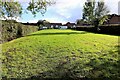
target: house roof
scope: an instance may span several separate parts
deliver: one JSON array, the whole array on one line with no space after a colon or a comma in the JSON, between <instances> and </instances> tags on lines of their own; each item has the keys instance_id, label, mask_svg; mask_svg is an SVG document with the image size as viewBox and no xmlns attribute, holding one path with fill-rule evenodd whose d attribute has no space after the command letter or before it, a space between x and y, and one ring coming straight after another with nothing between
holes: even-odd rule
<instances>
[{"instance_id":1,"label":"house roof","mask_svg":"<svg viewBox=\"0 0 120 80\"><path fill-rule=\"evenodd\" d=\"M75 23L66 22L68 23L65 24L75 25Z\"/></svg>"},{"instance_id":2,"label":"house roof","mask_svg":"<svg viewBox=\"0 0 120 80\"><path fill-rule=\"evenodd\" d=\"M26 22L28 23L23 23L21 24L28 25L35 25L36 27L37 23L30 23Z\"/></svg>"},{"instance_id":3,"label":"house roof","mask_svg":"<svg viewBox=\"0 0 120 80\"><path fill-rule=\"evenodd\" d=\"M49 23L52 25L62 25L62 23Z\"/></svg>"},{"instance_id":4,"label":"house roof","mask_svg":"<svg viewBox=\"0 0 120 80\"><path fill-rule=\"evenodd\" d=\"M108 20L105 22L108 24L120 24L120 15L114 14L110 15L108 15Z\"/></svg>"}]
</instances>

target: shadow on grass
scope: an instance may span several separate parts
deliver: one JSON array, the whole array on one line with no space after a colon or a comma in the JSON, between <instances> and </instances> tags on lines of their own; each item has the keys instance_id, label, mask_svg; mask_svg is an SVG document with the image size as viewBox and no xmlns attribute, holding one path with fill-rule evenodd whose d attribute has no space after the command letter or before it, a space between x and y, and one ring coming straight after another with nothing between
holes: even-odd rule
<instances>
[{"instance_id":1,"label":"shadow on grass","mask_svg":"<svg viewBox=\"0 0 120 80\"><path fill-rule=\"evenodd\" d=\"M90 61L87 63L82 65L81 62L78 61L71 65L71 66L69 65L72 59L67 57L63 57L68 61L64 62L61 61L57 64L59 65L54 66L52 70L49 70L45 72L39 73L38 75L29 77L30 78L19 78L15 79L17 78L5 79L5 78L1 80L120 80L119 69L118 64L119 66L118 62L120 62L120 61L116 62L113 62L112 59L108 60L107 60L104 58L98 57L100 58L95 59L97 58L90 58ZM84 69L88 67L90 67L93 69L89 70ZM67 66L68 65L70 66Z\"/></svg>"},{"instance_id":2,"label":"shadow on grass","mask_svg":"<svg viewBox=\"0 0 120 80\"><path fill-rule=\"evenodd\" d=\"M74 66L70 69L68 69L64 67L65 65L66 64L62 65L58 65L55 69L54 67L54 72L53 70L41 73L38 75L27 78L17 78L5 79L5 78L1 80L120 80L119 72L115 70L117 69L116 68L118 69L117 65L115 63L107 62L104 63L102 64L97 65L92 63L97 61L96 60L92 60L87 64L85 65L90 66L94 67L93 68L93 69L87 72L86 70L86 73L83 69L83 68L78 69L80 70L74 70L78 68L76 67L80 67L78 64ZM107 77L104 75L109 75L107 74L111 74L112 75ZM111 69L108 67L112 67ZM58 77L59 76L61 77Z\"/></svg>"},{"instance_id":3,"label":"shadow on grass","mask_svg":"<svg viewBox=\"0 0 120 80\"><path fill-rule=\"evenodd\" d=\"M48 33L40 33L28 35L29 36L33 36L46 35L65 35L78 34L85 34L89 32L56 32L50 33L52 32Z\"/></svg>"},{"instance_id":4,"label":"shadow on grass","mask_svg":"<svg viewBox=\"0 0 120 80\"><path fill-rule=\"evenodd\" d=\"M7 79L6 77L2 78L2 80L120 80L120 76L119 72L120 73L119 69L120 65L120 59L116 60L113 60L113 58L108 58L110 53L110 56L113 55L114 52L110 50L109 53L107 53L103 55L98 57L99 58L93 57L92 58L88 56L86 59L89 61L87 62L82 62L76 59L82 59L81 56L64 56L57 64L52 67L52 70L45 71L41 73L40 73L37 75L30 76L29 78L11 78ZM118 45L114 47L118 48L119 47L119 45ZM95 52L95 53L92 54L99 54ZM74 60L74 64L72 63ZM119 49L117 51L118 53ZM90 68L92 69L87 69ZM88 52L87 54L89 54Z\"/></svg>"}]
</instances>

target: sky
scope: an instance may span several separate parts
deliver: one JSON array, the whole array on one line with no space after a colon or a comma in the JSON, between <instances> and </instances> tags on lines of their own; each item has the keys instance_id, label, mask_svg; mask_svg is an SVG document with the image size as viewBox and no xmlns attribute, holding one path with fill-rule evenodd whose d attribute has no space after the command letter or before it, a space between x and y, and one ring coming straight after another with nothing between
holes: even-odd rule
<instances>
[{"instance_id":1,"label":"sky","mask_svg":"<svg viewBox=\"0 0 120 80\"><path fill-rule=\"evenodd\" d=\"M27 15L25 12L25 10L23 13L21 17L22 18L18 18L20 19L16 21L23 22L28 22L35 23L39 20L46 20L50 22L63 23L63 24L67 22L76 22L77 19L81 19L82 18L82 14L83 6L86 0L53 0L57 3L51 6L48 6L46 13L45 13L43 17L40 13L37 13L36 17L34 17L29 11ZM120 0L103 0L105 1L105 5L107 6L110 11L110 14L118 14L118 3ZM26 8L28 5L29 0L24 0L26 1L20 0L19 1L22 5L23 8ZM97 1L99 0L95 0Z\"/></svg>"}]
</instances>

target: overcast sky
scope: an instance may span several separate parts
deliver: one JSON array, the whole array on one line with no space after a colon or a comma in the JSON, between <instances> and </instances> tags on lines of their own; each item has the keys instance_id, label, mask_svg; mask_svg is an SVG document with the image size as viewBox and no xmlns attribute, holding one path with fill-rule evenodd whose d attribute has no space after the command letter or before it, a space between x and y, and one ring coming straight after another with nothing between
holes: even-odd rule
<instances>
[{"instance_id":1,"label":"overcast sky","mask_svg":"<svg viewBox=\"0 0 120 80\"><path fill-rule=\"evenodd\" d=\"M84 4L86 0L55 0L56 2L57 3L53 5L49 7L48 6L47 12L43 15L45 16L41 16L41 14L39 13L35 16L37 17L32 17L34 16L30 13L26 14L27 13L23 13L21 19L19 19L19 21L24 22L37 22L39 20L46 20L50 22L59 22L63 23L70 22L75 22L77 18L78 19L81 19L82 17L83 4ZM118 3L120 0L104 0L106 5L110 11L110 14L118 14ZM28 5L27 2L22 1L20 0L20 1L22 4L23 8L24 8ZM99 0L95 0L97 1Z\"/></svg>"}]
</instances>

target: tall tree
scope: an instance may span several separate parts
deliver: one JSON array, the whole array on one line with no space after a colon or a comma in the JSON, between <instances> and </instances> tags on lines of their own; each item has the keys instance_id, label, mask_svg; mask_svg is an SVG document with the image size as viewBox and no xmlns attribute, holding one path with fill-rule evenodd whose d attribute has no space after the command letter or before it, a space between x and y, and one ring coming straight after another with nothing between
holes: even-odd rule
<instances>
[{"instance_id":1,"label":"tall tree","mask_svg":"<svg viewBox=\"0 0 120 80\"><path fill-rule=\"evenodd\" d=\"M99 0L101 1L97 2L97 6L95 10L95 19L96 17L99 21L100 26L102 23L103 25L103 22L109 17L105 16L109 13L108 7L107 9L107 5L106 7L105 4L103 0Z\"/></svg>"},{"instance_id":2,"label":"tall tree","mask_svg":"<svg viewBox=\"0 0 120 80\"><path fill-rule=\"evenodd\" d=\"M97 25L101 24L106 20L107 16L104 15L106 15L110 12L109 11L105 5L104 1L102 0L97 1L99 2L95 2L95 0L86 0L88 1L84 3L86 4L83 6L83 19L87 21L89 23L94 24L92 25L99 26Z\"/></svg>"},{"instance_id":3,"label":"tall tree","mask_svg":"<svg viewBox=\"0 0 120 80\"><path fill-rule=\"evenodd\" d=\"M91 23L95 16L94 15L95 2L95 0L86 0L88 1L84 3L86 4L83 6L83 19L87 21L89 23Z\"/></svg>"},{"instance_id":4,"label":"tall tree","mask_svg":"<svg viewBox=\"0 0 120 80\"><path fill-rule=\"evenodd\" d=\"M97 2L97 6L95 10L95 12L96 18L100 18L100 17L105 15L105 14L109 13L109 11L105 5L106 4L102 1L104 0L99 0L101 1Z\"/></svg>"}]
</instances>

